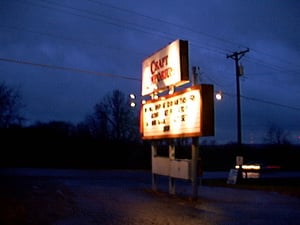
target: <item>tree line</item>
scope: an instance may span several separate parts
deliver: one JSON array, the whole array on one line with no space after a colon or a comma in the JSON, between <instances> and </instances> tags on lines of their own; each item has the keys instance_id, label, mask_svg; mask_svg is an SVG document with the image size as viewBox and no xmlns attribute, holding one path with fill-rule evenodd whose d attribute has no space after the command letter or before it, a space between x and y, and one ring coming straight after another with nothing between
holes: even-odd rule
<instances>
[{"instance_id":1,"label":"tree line","mask_svg":"<svg viewBox=\"0 0 300 225\"><path fill-rule=\"evenodd\" d=\"M81 123L75 124L63 121L38 122L28 126L22 126L27 119L22 116L22 112L24 105L19 91L8 86L4 82L0 86L0 128L3 150L5 153L6 157L2 158L2 163L11 163L11 165L24 165L28 162L38 166L55 166L66 167L71 166L94 167L100 166L103 167L149 167L149 162L145 162L145 158L148 153L143 151L145 144L140 140L139 125L139 113L137 108L130 107L127 96L119 90L114 90L107 94L95 105L91 114L86 116ZM144 162L136 162L137 157L144 159Z\"/></svg>"},{"instance_id":2,"label":"tree line","mask_svg":"<svg viewBox=\"0 0 300 225\"><path fill-rule=\"evenodd\" d=\"M124 93L119 90L113 90L112 92L105 95L99 103L95 104L93 111L90 115L86 116L83 121L75 125L74 124L62 121L53 121L45 123L41 122L37 122L34 124L29 126L29 128L34 128L44 130L48 129L60 133L67 133L72 136L90 136L94 138L102 140L129 141L139 141L138 118L138 114L137 109L130 107L129 104L128 99ZM26 118L22 116L22 111L25 106L22 101L19 91L8 86L4 82L0 86L0 128L12 128L23 127L24 122L26 122Z\"/></svg>"},{"instance_id":3,"label":"tree line","mask_svg":"<svg viewBox=\"0 0 300 225\"><path fill-rule=\"evenodd\" d=\"M130 107L129 100L125 94L119 90L114 90L107 94L95 105L91 114L86 116L81 123L75 124L62 121L38 122L29 126L22 126L26 120L22 115L22 111L24 107L21 96L18 90L11 88L3 82L0 86L0 117L1 153L6 157L1 157L1 166L16 166L63 167L102 168L128 168L151 169L151 145L150 141L142 141L140 138L139 127L139 109ZM245 152L248 158L255 158L255 154L268 158L272 158L278 161L284 157L289 157L285 154L291 150L292 155L292 161L297 164L293 149L286 140L287 134L279 128L275 126L271 126L266 135L266 140L271 147L266 147L267 151L257 151L257 146L246 147ZM232 166L234 161L236 147L234 144L218 145L214 142L210 143L202 140L201 155L204 159L203 164L205 168L210 170L217 169L225 169ZM186 139L176 139L177 158L189 158L190 151ZM168 141L164 140L159 140L162 150L160 150L162 155L168 156ZM291 160L286 158L287 165ZM273 156L276 151L276 157Z\"/></svg>"}]
</instances>

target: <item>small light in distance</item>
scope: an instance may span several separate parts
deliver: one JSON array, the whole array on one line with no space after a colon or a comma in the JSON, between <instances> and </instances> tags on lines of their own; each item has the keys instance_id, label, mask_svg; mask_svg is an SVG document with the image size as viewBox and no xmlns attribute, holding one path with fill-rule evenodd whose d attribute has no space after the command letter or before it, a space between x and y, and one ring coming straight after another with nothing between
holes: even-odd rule
<instances>
[{"instance_id":1,"label":"small light in distance","mask_svg":"<svg viewBox=\"0 0 300 225\"><path fill-rule=\"evenodd\" d=\"M130 99L135 99L135 95L134 94L130 94Z\"/></svg>"},{"instance_id":2,"label":"small light in distance","mask_svg":"<svg viewBox=\"0 0 300 225\"><path fill-rule=\"evenodd\" d=\"M136 105L135 101L134 101L136 97L135 96L134 94L131 94L129 95L130 99L130 105L131 107L135 107Z\"/></svg>"}]
</instances>

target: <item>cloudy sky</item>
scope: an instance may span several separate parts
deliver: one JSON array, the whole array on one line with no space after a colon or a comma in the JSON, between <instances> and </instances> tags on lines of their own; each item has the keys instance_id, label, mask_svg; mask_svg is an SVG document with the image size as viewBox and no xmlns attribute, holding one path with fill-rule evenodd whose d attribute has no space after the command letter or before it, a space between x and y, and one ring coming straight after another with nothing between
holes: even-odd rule
<instances>
[{"instance_id":1,"label":"cloudy sky","mask_svg":"<svg viewBox=\"0 0 300 225\"><path fill-rule=\"evenodd\" d=\"M117 88L126 94L132 92L141 95L142 61L147 57L176 39L188 40L189 46L189 55L190 75L193 66L200 67L200 77L199 82L213 84L215 92L223 91L223 101L215 101L215 139L219 142L236 142L236 86L234 60L226 56L250 48L240 60L245 72L240 80L243 143L261 143L268 128L273 124L287 132L292 142L300 143L300 10L300 2L296 0L248 0L174 1L96 0L0 0L0 81L19 89L26 107L25 115L30 123L58 120L75 123L83 121L85 116L93 112L93 106L101 100L102 96Z\"/></svg>"}]
</instances>

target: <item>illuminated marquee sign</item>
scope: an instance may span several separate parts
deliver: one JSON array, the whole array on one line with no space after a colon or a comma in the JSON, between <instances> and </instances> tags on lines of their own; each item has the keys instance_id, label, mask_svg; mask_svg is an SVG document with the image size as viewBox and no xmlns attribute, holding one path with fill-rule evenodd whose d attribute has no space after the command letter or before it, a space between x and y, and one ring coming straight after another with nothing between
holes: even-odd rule
<instances>
[{"instance_id":1,"label":"illuminated marquee sign","mask_svg":"<svg viewBox=\"0 0 300 225\"><path fill-rule=\"evenodd\" d=\"M214 134L213 103L213 85L197 85L171 95L167 95L156 100L149 100L142 106L141 113L141 120L140 129L143 139L153 139L170 138L185 137L208 136Z\"/></svg>"},{"instance_id":2,"label":"illuminated marquee sign","mask_svg":"<svg viewBox=\"0 0 300 225\"><path fill-rule=\"evenodd\" d=\"M188 61L188 42L181 40L176 40L164 48L160 50L144 60L142 63L142 96L150 94L154 92L161 92L165 90L170 86L178 86L183 84L189 82Z\"/></svg>"}]
</instances>

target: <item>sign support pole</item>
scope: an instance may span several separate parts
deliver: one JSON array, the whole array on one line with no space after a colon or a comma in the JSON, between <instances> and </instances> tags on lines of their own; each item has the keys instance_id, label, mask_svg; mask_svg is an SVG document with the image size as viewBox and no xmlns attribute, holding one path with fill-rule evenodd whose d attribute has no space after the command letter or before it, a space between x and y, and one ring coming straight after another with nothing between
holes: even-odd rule
<instances>
[{"instance_id":1,"label":"sign support pole","mask_svg":"<svg viewBox=\"0 0 300 225\"><path fill-rule=\"evenodd\" d=\"M152 141L151 146L151 150L152 162L154 158L155 157L157 156L157 145L156 141ZM152 190L156 191L157 189L157 176L154 172L153 174L153 165L152 167Z\"/></svg>"},{"instance_id":2,"label":"sign support pole","mask_svg":"<svg viewBox=\"0 0 300 225\"><path fill-rule=\"evenodd\" d=\"M193 199L197 199L198 197L198 187L197 170L198 158L199 146L199 142L198 137L193 137L192 140L192 156L191 171L192 189L192 197Z\"/></svg>"},{"instance_id":3,"label":"sign support pole","mask_svg":"<svg viewBox=\"0 0 300 225\"><path fill-rule=\"evenodd\" d=\"M171 139L169 145L169 159L170 161L175 160L175 146L174 139ZM169 193L173 195L176 193L175 188L175 178L174 178L170 176L169 177Z\"/></svg>"}]
</instances>

